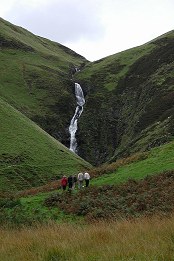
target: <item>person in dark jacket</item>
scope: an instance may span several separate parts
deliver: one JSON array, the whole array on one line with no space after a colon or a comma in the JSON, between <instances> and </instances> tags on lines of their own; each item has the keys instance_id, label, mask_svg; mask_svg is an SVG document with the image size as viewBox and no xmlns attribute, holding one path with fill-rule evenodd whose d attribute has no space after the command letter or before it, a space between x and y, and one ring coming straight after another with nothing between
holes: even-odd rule
<instances>
[{"instance_id":1,"label":"person in dark jacket","mask_svg":"<svg viewBox=\"0 0 174 261\"><path fill-rule=\"evenodd\" d=\"M63 176L61 180L61 186L63 190L66 190L67 185L68 181L66 176Z\"/></svg>"},{"instance_id":2,"label":"person in dark jacket","mask_svg":"<svg viewBox=\"0 0 174 261\"><path fill-rule=\"evenodd\" d=\"M73 182L73 178L71 174L68 178L68 190L71 191L72 190Z\"/></svg>"},{"instance_id":3,"label":"person in dark jacket","mask_svg":"<svg viewBox=\"0 0 174 261\"><path fill-rule=\"evenodd\" d=\"M77 182L77 178L75 174L73 177L73 182L72 189L76 189L75 188Z\"/></svg>"}]
</instances>

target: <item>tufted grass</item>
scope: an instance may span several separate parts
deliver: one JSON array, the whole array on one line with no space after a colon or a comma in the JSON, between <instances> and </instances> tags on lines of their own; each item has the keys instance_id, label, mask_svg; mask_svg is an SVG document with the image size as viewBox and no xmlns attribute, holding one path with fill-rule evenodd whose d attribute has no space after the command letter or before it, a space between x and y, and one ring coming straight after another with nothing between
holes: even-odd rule
<instances>
[{"instance_id":1,"label":"tufted grass","mask_svg":"<svg viewBox=\"0 0 174 261\"><path fill-rule=\"evenodd\" d=\"M47 225L39 225L35 227L18 229L0 228L0 261L30 261L38 261L64 260L75 261L90 261L99 260L106 261L110 260L115 261L126 261L135 260L139 261L170 260L174 260L174 250L173 246L174 240L174 215L169 218L161 218L157 217L136 219L134 220L127 220L116 222L100 222L83 226L68 224L59 224L51 223Z\"/></svg>"}]
</instances>

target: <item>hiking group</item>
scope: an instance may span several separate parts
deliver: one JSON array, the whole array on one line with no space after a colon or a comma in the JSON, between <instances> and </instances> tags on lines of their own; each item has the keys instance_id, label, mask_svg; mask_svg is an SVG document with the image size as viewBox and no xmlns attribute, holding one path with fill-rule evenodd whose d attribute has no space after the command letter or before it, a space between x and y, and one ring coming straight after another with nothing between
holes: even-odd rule
<instances>
[{"instance_id":1,"label":"hiking group","mask_svg":"<svg viewBox=\"0 0 174 261\"><path fill-rule=\"evenodd\" d=\"M89 173L85 172L84 175L81 171L77 176L76 178L76 175L71 175L67 178L66 176L63 176L61 180L61 186L63 190L67 190L66 189L68 185L68 190L71 191L69 190L74 190L76 186L76 185L78 181L78 187L80 190L83 186L84 181L85 183L85 187L88 187L89 185L90 176Z\"/></svg>"}]
</instances>

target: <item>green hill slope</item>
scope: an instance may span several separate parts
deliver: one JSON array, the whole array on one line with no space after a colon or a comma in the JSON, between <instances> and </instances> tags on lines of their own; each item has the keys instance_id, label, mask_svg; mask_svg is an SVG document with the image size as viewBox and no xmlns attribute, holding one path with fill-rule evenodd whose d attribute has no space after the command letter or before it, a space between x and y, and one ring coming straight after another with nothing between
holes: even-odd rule
<instances>
[{"instance_id":1,"label":"green hill slope","mask_svg":"<svg viewBox=\"0 0 174 261\"><path fill-rule=\"evenodd\" d=\"M168 143L152 149L148 152L147 151L146 155L140 154L138 159L138 155L135 155L134 160L132 155L132 163L131 161L131 157L127 159L128 163L124 162L125 161L119 163L119 161L105 167L107 169L110 165L110 171L106 172L107 174L102 175L97 178L93 179L92 185L111 185L123 183L127 182L130 179L139 180L149 176L157 175L164 171L167 171L174 170L174 143L173 141Z\"/></svg>"},{"instance_id":2,"label":"green hill slope","mask_svg":"<svg viewBox=\"0 0 174 261\"><path fill-rule=\"evenodd\" d=\"M77 173L78 171L86 168L90 168L90 164L89 164L73 153L71 152L64 146L53 138L34 123L4 101L0 99L0 123L1 121L0 130L0 164L0 192L21 190L44 184L52 179L60 178L64 174Z\"/></svg>"},{"instance_id":3,"label":"green hill slope","mask_svg":"<svg viewBox=\"0 0 174 261\"><path fill-rule=\"evenodd\" d=\"M61 142L69 147L69 136L68 127L76 106L74 95L74 84L72 80L72 74L74 73L75 67L79 67L88 61L83 57L62 45L35 35L20 27L14 25L0 18L0 46L1 50L0 55L0 69L1 73L0 78L0 96L10 104L40 125L45 130Z\"/></svg>"},{"instance_id":4,"label":"green hill slope","mask_svg":"<svg viewBox=\"0 0 174 261\"><path fill-rule=\"evenodd\" d=\"M174 93L174 31L165 34L144 45L107 57L95 62L90 63L83 57L62 45L34 35L26 30L0 19L0 40L1 44L0 61L0 97L34 121L46 131L69 148L69 134L68 129L76 104L74 96L74 80L79 82L84 90L86 101L83 113L79 120L79 126L77 134L79 155L89 162L96 165L130 155L138 151L146 151L152 148L171 141L174 134L174 107L173 103ZM75 67L82 68L77 73Z\"/></svg>"},{"instance_id":5,"label":"green hill slope","mask_svg":"<svg viewBox=\"0 0 174 261\"><path fill-rule=\"evenodd\" d=\"M170 141L174 134L174 106L173 102L174 92L174 31L172 31L144 45L107 57L95 62L87 64L76 76L77 79L85 89L88 94L86 98L86 103L84 113L80 123L80 131L79 136L82 137L82 143L80 149L80 155L88 160L93 159L93 163L98 165L102 162L113 160L120 157L125 157L138 151L144 151L159 145Z\"/></svg>"},{"instance_id":6,"label":"green hill slope","mask_svg":"<svg viewBox=\"0 0 174 261\"><path fill-rule=\"evenodd\" d=\"M156 148L154 148L149 152L144 155L138 154L130 158L115 163L116 170L110 172L97 178L93 177L88 188L84 188L81 190L76 190L71 193L62 193L62 191L52 191L50 183L44 193L39 193L40 190L37 188L38 193L34 193L30 189L30 193L22 193L29 196L16 199L7 199L1 198L0 203L1 212L0 219L3 223L6 220L13 223L22 224L38 221L43 222L50 219L59 221L63 219L71 221L76 219L84 216L90 220L99 219L116 219L132 217L139 217L143 215L149 216L158 214L168 216L173 212L174 206L173 202L174 186L174 141ZM94 173L94 169L89 170L91 177ZM112 162L112 169L114 167Z\"/></svg>"}]
</instances>

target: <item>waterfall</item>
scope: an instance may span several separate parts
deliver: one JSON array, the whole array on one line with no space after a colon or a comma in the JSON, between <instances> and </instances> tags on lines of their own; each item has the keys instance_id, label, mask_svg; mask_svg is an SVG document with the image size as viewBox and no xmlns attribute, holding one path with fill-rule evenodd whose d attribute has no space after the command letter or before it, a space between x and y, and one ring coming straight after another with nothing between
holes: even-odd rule
<instances>
[{"instance_id":1,"label":"waterfall","mask_svg":"<svg viewBox=\"0 0 174 261\"><path fill-rule=\"evenodd\" d=\"M73 118L71 120L69 128L70 138L70 150L74 152L75 154L77 151L77 143L75 135L77 130L77 122L80 116L83 111L83 106L85 103L85 101L83 91L80 85L81 84L75 83L75 90L76 102L77 104L75 112Z\"/></svg>"}]
</instances>

